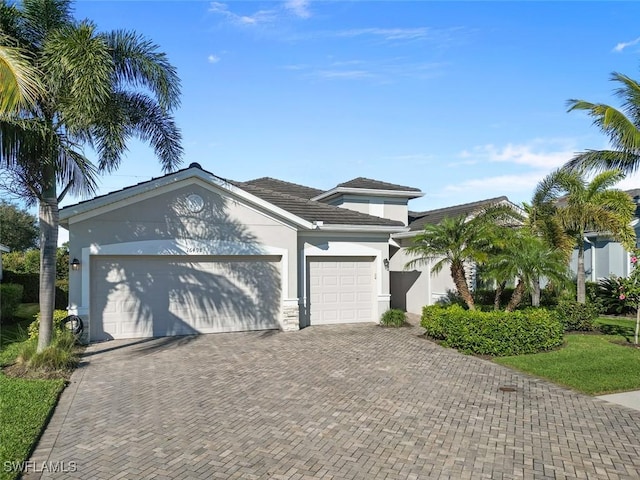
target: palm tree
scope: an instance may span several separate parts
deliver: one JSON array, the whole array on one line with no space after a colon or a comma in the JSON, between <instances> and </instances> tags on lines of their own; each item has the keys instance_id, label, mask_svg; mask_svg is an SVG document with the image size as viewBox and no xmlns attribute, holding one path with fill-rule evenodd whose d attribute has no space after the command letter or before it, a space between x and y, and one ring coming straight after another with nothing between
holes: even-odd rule
<instances>
[{"instance_id":1,"label":"palm tree","mask_svg":"<svg viewBox=\"0 0 640 480\"><path fill-rule=\"evenodd\" d=\"M631 198L623 191L611 188L625 177L620 170L609 170L596 175L588 184L579 171L560 169L552 173L539 183L534 194L537 204L542 206L553 214L566 234L570 236L577 247L577 301L584 304L586 300L584 256L584 243L585 233L589 231L608 232L629 250L634 249L635 239L635 232L630 224L635 212L635 206Z\"/></svg>"},{"instance_id":2,"label":"palm tree","mask_svg":"<svg viewBox=\"0 0 640 480\"><path fill-rule=\"evenodd\" d=\"M567 265L564 253L551 247L540 237L531 234L525 227L516 231L511 236L507 246L497 255L493 256L485 266L488 272L499 278L517 278L517 284L505 311L512 311L520 304L525 293L530 292L532 299L532 306L537 307L540 303L540 282L542 278L562 284L568 280Z\"/></svg>"},{"instance_id":3,"label":"palm tree","mask_svg":"<svg viewBox=\"0 0 640 480\"><path fill-rule=\"evenodd\" d=\"M622 108L618 109L605 104L588 102L583 100L572 99L568 101L569 111L580 110L585 111L593 118L593 122L609 139L612 149L606 150L588 150L578 154L566 164L566 168L601 171L608 169L616 169L628 173L634 173L640 166L640 131L638 127L640 123L640 83L625 75L618 73L612 73L611 80L621 85L613 93L622 100Z\"/></svg>"},{"instance_id":4,"label":"palm tree","mask_svg":"<svg viewBox=\"0 0 640 480\"><path fill-rule=\"evenodd\" d=\"M18 48L29 59L31 71L37 73L39 83L43 88L34 105L28 105L17 112L0 117L0 166L10 175L23 197L39 203L40 244L41 248L40 303L41 316L38 351L42 351L50 342L53 313L59 201L69 192L79 195L90 195L95 192L97 175L101 172L111 172L118 167L126 150L127 141L134 136L150 143L166 172L174 169L182 160L181 136L170 112L179 104L180 87L177 73L155 44L135 33L126 31L98 32L95 25L88 21L78 22L71 16L70 0L24 0L19 7L4 0L0 4L0 39L5 47ZM94 148L98 161L96 166L83 154L83 147Z\"/></svg>"},{"instance_id":5,"label":"palm tree","mask_svg":"<svg viewBox=\"0 0 640 480\"><path fill-rule=\"evenodd\" d=\"M509 223L518 217L517 213L508 206L491 206L474 215L465 215L454 217L445 217L439 224L426 224L422 232L416 236L412 245L407 250L407 254L418 257L406 264L405 268L411 268L417 265L423 265L438 260L431 268L433 273L438 273L445 265L449 264L451 276L458 292L470 310L476 309L464 266L487 261L490 250L504 238L495 231L505 223Z\"/></svg>"}]
</instances>

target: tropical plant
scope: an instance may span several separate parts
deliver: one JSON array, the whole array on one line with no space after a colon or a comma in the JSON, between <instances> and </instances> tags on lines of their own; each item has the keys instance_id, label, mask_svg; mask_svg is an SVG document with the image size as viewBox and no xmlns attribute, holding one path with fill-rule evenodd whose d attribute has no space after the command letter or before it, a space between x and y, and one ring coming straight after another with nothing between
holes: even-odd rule
<instances>
[{"instance_id":1,"label":"tropical plant","mask_svg":"<svg viewBox=\"0 0 640 480\"><path fill-rule=\"evenodd\" d=\"M635 244L635 232L630 224L635 212L635 206L629 195L622 191L610 188L624 178L624 174L618 170L608 170L596 175L589 183L585 180L582 173L576 170L567 170L561 169L553 172L540 182L536 188L534 195L537 204L549 210L556 218L563 231L572 238L577 251L577 301L582 304L586 302L584 254L584 238L587 231L607 232L629 250L633 249Z\"/></svg>"},{"instance_id":2,"label":"tropical plant","mask_svg":"<svg viewBox=\"0 0 640 480\"><path fill-rule=\"evenodd\" d=\"M634 338L635 345L638 345L640 329L640 268L638 268L638 261L640 258L640 251L635 250L630 259L632 266L632 271L628 277L619 279L620 283L619 291L616 293L619 301L625 305L633 307L636 311L636 322Z\"/></svg>"},{"instance_id":3,"label":"tropical plant","mask_svg":"<svg viewBox=\"0 0 640 480\"><path fill-rule=\"evenodd\" d=\"M568 101L569 111L586 111L589 116L593 118L593 122L608 138L612 148L605 150L589 150L579 153L567 163L566 167L573 169L601 171L611 169L617 169L627 173L634 173L640 166L640 131L638 127L640 123L640 83L625 75L613 72L610 79L620 85L613 92L623 102L620 109L601 103L593 103L582 100L572 99Z\"/></svg>"},{"instance_id":4,"label":"tropical plant","mask_svg":"<svg viewBox=\"0 0 640 480\"><path fill-rule=\"evenodd\" d=\"M23 108L27 108L35 105L38 98L42 93L42 88L40 83L37 69L32 65L29 53L15 45L10 37L0 33L0 114L7 114L16 112Z\"/></svg>"},{"instance_id":5,"label":"tropical plant","mask_svg":"<svg viewBox=\"0 0 640 480\"><path fill-rule=\"evenodd\" d=\"M517 278L517 283L505 311L513 311L521 302L525 293L529 292L532 298L531 304L535 307L540 306L540 287L541 279L546 279L558 284L562 284L569 280L567 263L562 252L551 248L539 237L533 235L525 229L519 229L511 235L506 247L498 254L491 257L484 268L498 279Z\"/></svg>"},{"instance_id":6,"label":"tropical plant","mask_svg":"<svg viewBox=\"0 0 640 480\"><path fill-rule=\"evenodd\" d=\"M492 205L473 215L465 215L454 217L445 217L439 224L426 224L422 232L416 236L412 245L408 247L407 253L417 257L406 264L405 268L428 264L435 262L431 267L431 272L436 275L445 265L449 265L451 276L458 292L470 310L475 308L474 300L470 289L465 267L473 264L486 262L492 249L503 241L504 237L498 233L500 228L510 228L511 224L519 218L518 213L508 206Z\"/></svg>"},{"instance_id":7,"label":"tropical plant","mask_svg":"<svg viewBox=\"0 0 640 480\"><path fill-rule=\"evenodd\" d=\"M156 45L134 32L119 30L102 34L91 21L78 22L72 17L70 0L25 0L18 6L5 0L0 5L1 45L14 47L24 51L43 89L34 106L23 108L18 112L0 116L0 166L13 181L10 185L13 191L39 205L40 244L41 250L40 299L41 322L38 348L41 352L51 341L55 286L58 219L58 203L67 194L90 195L95 192L97 175L101 172L111 172L118 167L126 150L127 142L133 135L151 144L165 171L173 170L182 159L181 136L170 113L179 103L179 81L176 71ZM84 154L83 147L94 148L98 161L95 166Z\"/></svg>"}]
</instances>

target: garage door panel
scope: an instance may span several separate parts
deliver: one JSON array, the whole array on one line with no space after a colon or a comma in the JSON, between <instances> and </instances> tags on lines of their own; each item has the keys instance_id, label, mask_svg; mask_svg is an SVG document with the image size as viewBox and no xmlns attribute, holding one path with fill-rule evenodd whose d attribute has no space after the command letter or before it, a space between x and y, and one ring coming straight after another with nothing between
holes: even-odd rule
<instances>
[{"instance_id":1,"label":"garage door panel","mask_svg":"<svg viewBox=\"0 0 640 480\"><path fill-rule=\"evenodd\" d=\"M374 301L376 288L373 265L374 257L355 257L333 258L311 257L307 259L309 311L311 324L323 324L365 322L374 321Z\"/></svg>"},{"instance_id":2,"label":"garage door panel","mask_svg":"<svg viewBox=\"0 0 640 480\"><path fill-rule=\"evenodd\" d=\"M107 338L129 338L252 330L277 328L281 297L280 284L280 257L188 257L156 256L133 256L129 257L97 257L92 260L90 336L92 340Z\"/></svg>"}]
</instances>

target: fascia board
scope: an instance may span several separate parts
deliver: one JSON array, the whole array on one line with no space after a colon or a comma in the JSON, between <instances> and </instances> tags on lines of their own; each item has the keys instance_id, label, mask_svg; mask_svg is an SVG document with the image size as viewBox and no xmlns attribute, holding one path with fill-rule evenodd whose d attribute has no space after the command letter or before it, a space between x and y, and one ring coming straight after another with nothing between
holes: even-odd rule
<instances>
[{"instance_id":1,"label":"fascia board","mask_svg":"<svg viewBox=\"0 0 640 480\"><path fill-rule=\"evenodd\" d=\"M315 225L314 231L329 231L333 232L337 231L354 232L368 232L385 233L389 234L397 232L407 231L409 227L399 226L387 226L365 225L351 225L347 224L343 225L339 224L325 224L321 225Z\"/></svg>"},{"instance_id":2,"label":"fascia board","mask_svg":"<svg viewBox=\"0 0 640 480\"><path fill-rule=\"evenodd\" d=\"M330 197L347 194L375 196L396 197L412 199L421 197L425 195L423 192L412 191L390 190L368 189L344 187L337 187L310 199L316 201L325 200Z\"/></svg>"},{"instance_id":3,"label":"fascia board","mask_svg":"<svg viewBox=\"0 0 640 480\"><path fill-rule=\"evenodd\" d=\"M260 207L277 216L285 219L301 227L310 229L314 227L313 223L299 217L235 186L216 176L206 173L199 169L183 171L171 176L162 177L134 187L112 193L94 200L67 207L60 211L60 224L65 227L72 223L79 222L121 207L124 201L137 197L142 200L183 187L188 180L196 179L195 183L207 188L214 186L248 203Z\"/></svg>"}]
</instances>

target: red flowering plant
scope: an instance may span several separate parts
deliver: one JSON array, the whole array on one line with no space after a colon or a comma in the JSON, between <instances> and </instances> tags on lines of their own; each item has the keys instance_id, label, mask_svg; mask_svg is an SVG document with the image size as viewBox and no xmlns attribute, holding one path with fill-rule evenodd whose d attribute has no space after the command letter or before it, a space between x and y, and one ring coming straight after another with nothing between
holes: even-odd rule
<instances>
[{"instance_id":1,"label":"red flowering plant","mask_svg":"<svg viewBox=\"0 0 640 480\"><path fill-rule=\"evenodd\" d=\"M640 257L640 251L636 250L630 255L631 271L627 278L618 278L619 288L617 294L620 301L636 310L636 326L635 331L634 342L637 346L640 327L640 267L638 264Z\"/></svg>"}]
</instances>

